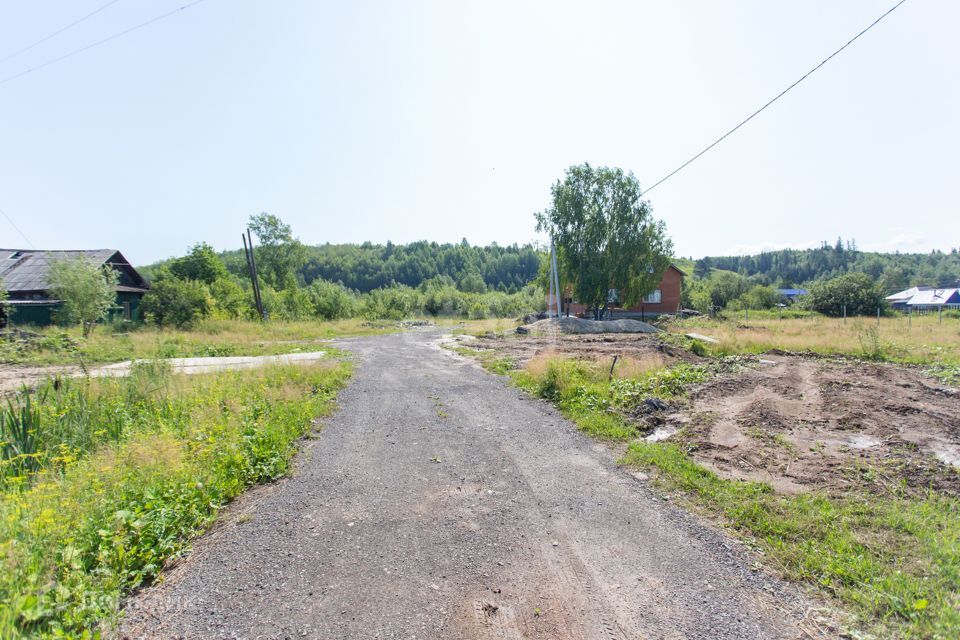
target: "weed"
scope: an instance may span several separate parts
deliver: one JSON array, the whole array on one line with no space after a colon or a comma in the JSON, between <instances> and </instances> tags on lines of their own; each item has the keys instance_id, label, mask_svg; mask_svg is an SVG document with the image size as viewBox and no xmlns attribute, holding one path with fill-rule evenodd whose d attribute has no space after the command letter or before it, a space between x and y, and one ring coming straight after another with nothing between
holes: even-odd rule
<instances>
[{"instance_id":1,"label":"weed","mask_svg":"<svg viewBox=\"0 0 960 640\"><path fill-rule=\"evenodd\" d=\"M30 469L4 469L0 497L0 638L97 637L99 625L116 617L121 597L135 587L156 578L165 560L183 551L190 539L208 526L219 508L251 484L285 474L298 437L310 431L315 417L329 411L337 391L344 385L351 367L346 363L325 363L307 367L275 367L202 376L169 376L163 365L146 363L127 379L73 380L16 395L4 409L3 424L29 433L34 457Z\"/></svg>"}]
</instances>

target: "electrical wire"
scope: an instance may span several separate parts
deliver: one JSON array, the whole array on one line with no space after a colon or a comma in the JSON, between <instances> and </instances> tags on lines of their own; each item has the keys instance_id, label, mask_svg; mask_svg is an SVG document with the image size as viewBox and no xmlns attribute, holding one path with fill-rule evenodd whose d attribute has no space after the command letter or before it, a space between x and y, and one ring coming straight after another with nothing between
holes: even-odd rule
<instances>
[{"instance_id":1,"label":"electrical wire","mask_svg":"<svg viewBox=\"0 0 960 640\"><path fill-rule=\"evenodd\" d=\"M2 209L0 209L0 213L9 223L20 235L26 242L30 247L34 249L36 248L23 232L14 222L10 216Z\"/></svg>"},{"instance_id":2,"label":"electrical wire","mask_svg":"<svg viewBox=\"0 0 960 640\"><path fill-rule=\"evenodd\" d=\"M672 177L693 162L698 159L766 109L841 52L849 46L905 2L907 0L901 0L852 38L845 44L835 51L781 92L738 124L691 158L646 189L640 195L644 195Z\"/></svg>"},{"instance_id":3,"label":"electrical wire","mask_svg":"<svg viewBox=\"0 0 960 640\"><path fill-rule=\"evenodd\" d=\"M69 52L60 56L10 76L0 79L0 85L7 83L28 74L47 67L72 57L118 38L200 4L206 0L195 0L177 8L138 24L113 34L107 37Z\"/></svg>"},{"instance_id":4,"label":"electrical wire","mask_svg":"<svg viewBox=\"0 0 960 640\"><path fill-rule=\"evenodd\" d=\"M16 57L51 39L77 25L98 14L104 10L121 0L111 0L90 13L89 13L46 36L20 49L15 51L0 59L0 64Z\"/></svg>"}]
</instances>

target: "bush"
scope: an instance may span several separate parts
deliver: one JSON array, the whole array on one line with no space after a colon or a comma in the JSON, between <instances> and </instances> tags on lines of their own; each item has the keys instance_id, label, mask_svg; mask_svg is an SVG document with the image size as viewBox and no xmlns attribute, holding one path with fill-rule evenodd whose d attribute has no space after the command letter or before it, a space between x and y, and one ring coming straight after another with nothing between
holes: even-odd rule
<instances>
[{"instance_id":1,"label":"bush","mask_svg":"<svg viewBox=\"0 0 960 640\"><path fill-rule=\"evenodd\" d=\"M313 306L313 314L317 317L330 320L350 318L355 315L358 303L355 294L341 284L334 283L317 278L306 290Z\"/></svg>"},{"instance_id":2,"label":"bush","mask_svg":"<svg viewBox=\"0 0 960 640\"><path fill-rule=\"evenodd\" d=\"M885 310L887 306L883 290L865 273L851 273L828 280L819 282L811 286L805 304L814 310L829 316L839 317L843 315L845 306L847 315L874 315L878 309Z\"/></svg>"},{"instance_id":3,"label":"bush","mask_svg":"<svg viewBox=\"0 0 960 640\"><path fill-rule=\"evenodd\" d=\"M782 296L772 287L761 285L755 285L746 292L729 304L728 308L735 310L749 309L752 310L769 309L774 307L782 301Z\"/></svg>"},{"instance_id":4,"label":"bush","mask_svg":"<svg viewBox=\"0 0 960 640\"><path fill-rule=\"evenodd\" d=\"M183 280L171 275L164 275L155 282L142 300L142 310L147 320L161 327L189 328L211 314L211 301L208 289L202 282L191 280Z\"/></svg>"}]
</instances>

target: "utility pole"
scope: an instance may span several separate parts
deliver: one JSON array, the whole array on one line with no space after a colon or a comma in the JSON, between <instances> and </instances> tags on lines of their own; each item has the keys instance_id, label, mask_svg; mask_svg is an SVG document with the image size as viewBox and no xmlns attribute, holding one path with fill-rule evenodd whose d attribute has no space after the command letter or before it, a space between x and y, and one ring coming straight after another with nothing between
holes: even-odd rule
<instances>
[{"instance_id":1,"label":"utility pole","mask_svg":"<svg viewBox=\"0 0 960 640\"><path fill-rule=\"evenodd\" d=\"M552 317L552 313L551 306L555 297L553 271L553 245L551 240L549 261L550 265L550 272L548 276L548 293L546 314L548 318Z\"/></svg>"},{"instance_id":2,"label":"utility pole","mask_svg":"<svg viewBox=\"0 0 960 640\"><path fill-rule=\"evenodd\" d=\"M242 234L243 242L254 295L254 299L256 308L261 321L265 320L265 315L259 285L252 240L249 229L247 229L246 234Z\"/></svg>"},{"instance_id":3,"label":"utility pole","mask_svg":"<svg viewBox=\"0 0 960 640\"><path fill-rule=\"evenodd\" d=\"M557 309L557 318L561 318L561 298L562 294L560 286L555 245L551 237L551 269L554 289L556 293Z\"/></svg>"}]
</instances>

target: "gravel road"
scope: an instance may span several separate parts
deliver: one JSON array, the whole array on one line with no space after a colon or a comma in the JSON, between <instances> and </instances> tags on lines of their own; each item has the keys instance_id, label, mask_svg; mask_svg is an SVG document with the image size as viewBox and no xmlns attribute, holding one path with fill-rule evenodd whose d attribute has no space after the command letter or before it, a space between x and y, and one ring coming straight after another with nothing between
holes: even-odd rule
<instances>
[{"instance_id":1,"label":"gravel road","mask_svg":"<svg viewBox=\"0 0 960 640\"><path fill-rule=\"evenodd\" d=\"M439 333L410 332L338 342L360 361L354 381L341 395L341 408L316 438L307 441L291 478L249 492L224 513L220 524L197 542L191 555L167 572L165 581L130 598L120 632L128 638L504 639L617 640L676 638L744 639L817 637L805 613L812 605L795 588L750 567L755 560L743 547L663 499L643 482L616 466L612 451L580 434L551 408L437 345Z\"/></svg>"}]
</instances>

